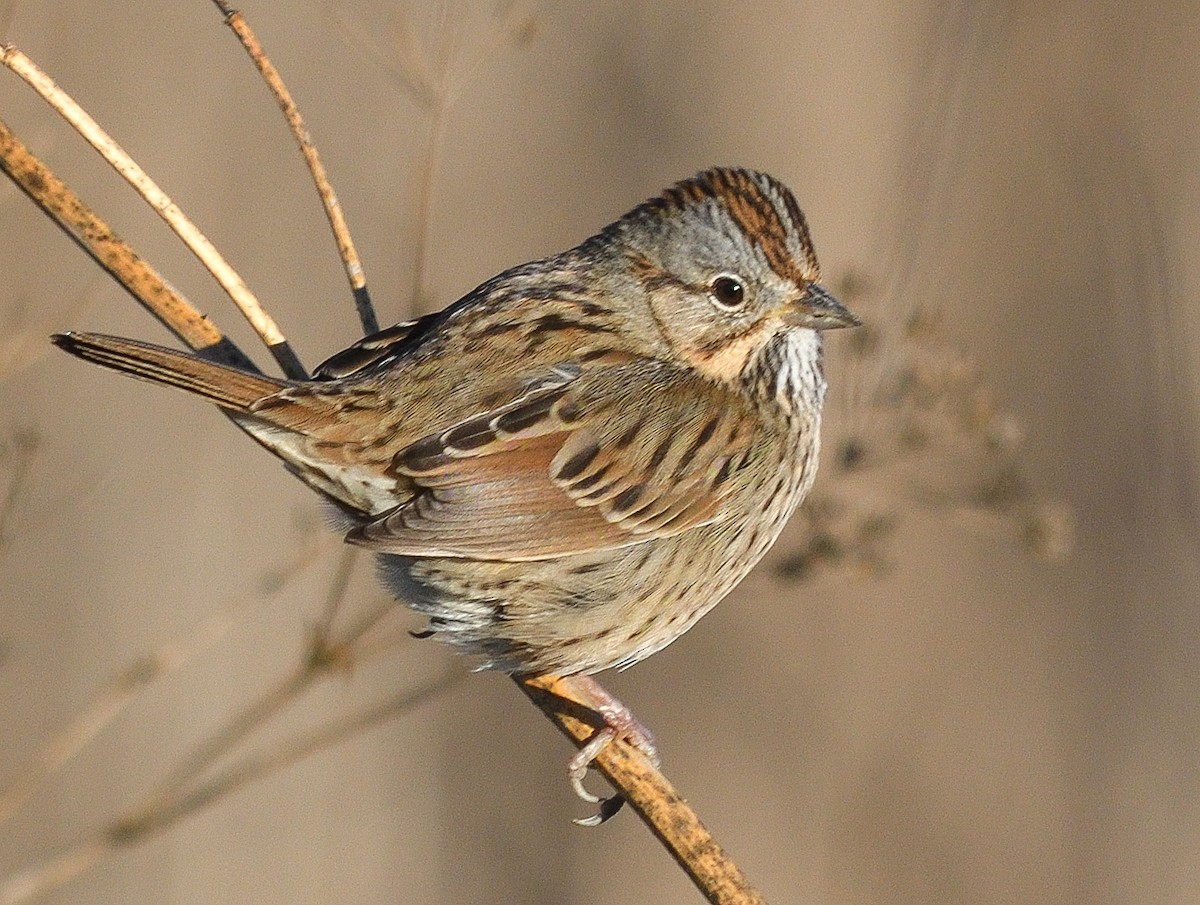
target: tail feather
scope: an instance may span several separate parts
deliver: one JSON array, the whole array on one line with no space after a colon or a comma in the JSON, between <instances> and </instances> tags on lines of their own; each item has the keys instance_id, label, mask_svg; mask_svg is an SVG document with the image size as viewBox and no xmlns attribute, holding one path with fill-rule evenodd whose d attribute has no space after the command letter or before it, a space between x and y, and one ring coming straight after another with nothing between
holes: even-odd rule
<instances>
[{"instance_id":1,"label":"tail feather","mask_svg":"<svg viewBox=\"0 0 1200 905\"><path fill-rule=\"evenodd\" d=\"M51 336L55 345L80 358L113 370L156 383L173 386L202 397L228 410L249 413L255 403L288 387L285 381L239 370L204 360L193 355L138 341L99 334L69 332Z\"/></svg>"}]
</instances>

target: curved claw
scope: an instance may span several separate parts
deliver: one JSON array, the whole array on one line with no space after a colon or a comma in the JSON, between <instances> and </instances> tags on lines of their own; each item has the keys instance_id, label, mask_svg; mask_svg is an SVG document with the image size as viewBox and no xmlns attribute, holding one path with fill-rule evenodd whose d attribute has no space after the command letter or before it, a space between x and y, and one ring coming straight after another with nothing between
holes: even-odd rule
<instances>
[{"instance_id":1,"label":"curved claw","mask_svg":"<svg viewBox=\"0 0 1200 905\"><path fill-rule=\"evenodd\" d=\"M599 753L615 739L617 734L614 728L607 726L598 731L568 762L568 772L571 783L578 796L589 803L599 803L601 799L586 790L583 784L589 767Z\"/></svg>"},{"instance_id":2,"label":"curved claw","mask_svg":"<svg viewBox=\"0 0 1200 905\"><path fill-rule=\"evenodd\" d=\"M585 766L581 772L571 771L569 775L570 781L578 797L583 800L590 803L597 803L603 801L600 797L595 795L587 790L583 783L587 771Z\"/></svg>"},{"instance_id":3,"label":"curved claw","mask_svg":"<svg viewBox=\"0 0 1200 905\"><path fill-rule=\"evenodd\" d=\"M600 805L596 813L590 817L573 819L573 823L582 827L593 827L601 825L617 814L626 803L626 799L619 794L605 799L600 800Z\"/></svg>"},{"instance_id":4,"label":"curved claw","mask_svg":"<svg viewBox=\"0 0 1200 905\"><path fill-rule=\"evenodd\" d=\"M575 792L582 800L599 805L597 813L590 817L572 821L581 826L598 826L610 819L623 807L625 800L620 794L603 799L589 792L584 785L588 769L599 754L618 738L624 738L645 756L657 767L661 761L653 735L633 714L626 706L606 691L589 676L574 676L569 678L584 701L603 718L604 723L568 762L568 775Z\"/></svg>"}]
</instances>

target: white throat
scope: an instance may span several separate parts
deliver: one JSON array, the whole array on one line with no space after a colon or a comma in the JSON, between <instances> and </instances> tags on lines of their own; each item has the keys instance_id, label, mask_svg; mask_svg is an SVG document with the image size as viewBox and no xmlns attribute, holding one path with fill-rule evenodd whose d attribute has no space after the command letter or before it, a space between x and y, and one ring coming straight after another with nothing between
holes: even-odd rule
<instances>
[{"instance_id":1,"label":"white throat","mask_svg":"<svg viewBox=\"0 0 1200 905\"><path fill-rule=\"evenodd\" d=\"M786 410L817 416L822 406L827 388L823 366L822 340L818 331L802 328L793 328L777 335L761 352L759 366L764 367L773 378L772 394L776 403Z\"/></svg>"}]
</instances>

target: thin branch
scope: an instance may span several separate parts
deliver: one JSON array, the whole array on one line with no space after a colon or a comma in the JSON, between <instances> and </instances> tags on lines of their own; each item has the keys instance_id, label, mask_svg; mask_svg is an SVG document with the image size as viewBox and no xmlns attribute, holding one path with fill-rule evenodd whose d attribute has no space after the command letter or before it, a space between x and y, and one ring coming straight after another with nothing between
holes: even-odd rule
<instances>
[{"instance_id":1,"label":"thin branch","mask_svg":"<svg viewBox=\"0 0 1200 905\"><path fill-rule=\"evenodd\" d=\"M406 14L399 13L396 40L396 53L389 53L382 48L377 39L353 19L343 12L338 17L343 30L385 70L430 116L430 128L416 176L418 209L416 219L417 228L413 256L410 305L420 307L425 296L425 275L438 161L441 151L447 118L452 104L446 89L447 78L445 64L433 70L423 56Z\"/></svg>"},{"instance_id":2,"label":"thin branch","mask_svg":"<svg viewBox=\"0 0 1200 905\"><path fill-rule=\"evenodd\" d=\"M353 714L312 731L279 742L244 758L206 782L189 789L179 788L170 795L156 799L151 806L118 820L109 830L127 844L138 840L148 833L160 829L256 780L267 776L327 747L429 700L459 682L467 673L462 670L449 670L436 679L415 690L408 691L361 713Z\"/></svg>"},{"instance_id":3,"label":"thin branch","mask_svg":"<svg viewBox=\"0 0 1200 905\"><path fill-rule=\"evenodd\" d=\"M413 253L413 280L410 299L413 305L421 305L426 297L426 271L428 267L428 251L432 229L433 205L437 182L438 167L444 142L445 131L451 104L443 97L439 97L432 111L432 122L418 178L418 199L416 247Z\"/></svg>"},{"instance_id":4,"label":"thin branch","mask_svg":"<svg viewBox=\"0 0 1200 905\"><path fill-rule=\"evenodd\" d=\"M335 644L328 636L329 624L345 597L354 558L342 555L331 582L322 620L312 635L306 652L294 669L279 682L233 716L222 729L205 740L184 759L160 785L159 795L165 797L176 794L178 788L191 781L210 765L305 692L316 680L349 660L343 644Z\"/></svg>"},{"instance_id":5,"label":"thin branch","mask_svg":"<svg viewBox=\"0 0 1200 905\"><path fill-rule=\"evenodd\" d=\"M256 605L282 591L290 580L302 574L318 557L320 545L308 544L291 562L286 570L287 578L261 597L248 597L207 617L189 631L185 638L166 644L138 658L118 675L81 714L63 729L43 744L0 793L0 822L4 821L25 803L33 792L87 746L92 740L150 686L177 671L199 653L215 644L246 618Z\"/></svg>"},{"instance_id":6,"label":"thin branch","mask_svg":"<svg viewBox=\"0 0 1200 905\"><path fill-rule=\"evenodd\" d=\"M353 654L355 663L366 661L395 650L413 641L413 635L411 631L392 626L390 631L386 632L381 629L393 616L401 611L395 600L389 600L376 611L364 618L354 627Z\"/></svg>"},{"instance_id":7,"label":"thin branch","mask_svg":"<svg viewBox=\"0 0 1200 905\"><path fill-rule=\"evenodd\" d=\"M356 620L352 621L338 640L325 639L324 650L320 655L327 659L340 661L343 665L348 665L345 652L353 651L355 662L359 662L364 637L368 636L378 625L397 610L394 600L386 600L359 616Z\"/></svg>"},{"instance_id":8,"label":"thin branch","mask_svg":"<svg viewBox=\"0 0 1200 905\"><path fill-rule=\"evenodd\" d=\"M451 686L466 674L460 669L453 669L420 688L406 692L375 707L266 747L200 783L200 778L208 768L311 687L318 679L389 649L380 645L358 645L359 640L393 605L356 625L348 636L335 642L317 638L297 668L188 754L144 801L94 836L86 838L59 855L10 877L0 888L0 905L14 905L55 890L101 861L120 847L131 845L252 782L400 712L418 705ZM344 596L346 572L338 569L331 587L331 596Z\"/></svg>"},{"instance_id":9,"label":"thin branch","mask_svg":"<svg viewBox=\"0 0 1200 905\"><path fill-rule=\"evenodd\" d=\"M170 198L88 113L27 56L13 45L0 45L0 62L17 75L70 124L138 193L160 216L214 277L247 319L288 377L303 380L307 375L280 329L242 279L206 237Z\"/></svg>"},{"instance_id":10,"label":"thin branch","mask_svg":"<svg viewBox=\"0 0 1200 905\"><path fill-rule=\"evenodd\" d=\"M405 692L373 708L277 743L251 755L202 784L155 795L96 833L70 847L60 854L9 877L0 887L0 905L17 905L53 892L124 847L131 846L260 779L389 718L408 711L448 689L465 675L460 669L446 673L419 688Z\"/></svg>"},{"instance_id":11,"label":"thin branch","mask_svg":"<svg viewBox=\"0 0 1200 905\"><path fill-rule=\"evenodd\" d=\"M40 436L32 429L17 431L10 445L11 451L7 469L9 473L8 478L3 494L0 498L0 551L7 545L13 519L22 496L26 491L30 469L40 445ZM4 816L0 808L0 819Z\"/></svg>"},{"instance_id":12,"label":"thin branch","mask_svg":"<svg viewBox=\"0 0 1200 905\"><path fill-rule=\"evenodd\" d=\"M401 88L405 90L417 104L426 109L432 109L437 99L438 91L428 66L422 55L419 43L404 12L397 12L397 23L392 30L396 48L395 54L386 51L374 36L344 9L339 8L331 11L346 36L356 42L359 50L364 51L382 68L389 72Z\"/></svg>"},{"instance_id":13,"label":"thin branch","mask_svg":"<svg viewBox=\"0 0 1200 905\"><path fill-rule=\"evenodd\" d=\"M358 559L358 549L345 544L338 561L334 579L326 596L325 605L319 620L312 630L313 637L320 643L327 643L330 637L335 619L346 598L346 594L351 576Z\"/></svg>"},{"instance_id":14,"label":"thin branch","mask_svg":"<svg viewBox=\"0 0 1200 905\"><path fill-rule=\"evenodd\" d=\"M367 287L365 273L345 220L340 203L328 179L327 173L296 104L277 70L266 55L253 31L241 12L232 8L223 0L213 0L262 76L283 114L306 162L327 216L352 290L358 316L364 332L370 334L378 331L379 325Z\"/></svg>"},{"instance_id":15,"label":"thin branch","mask_svg":"<svg viewBox=\"0 0 1200 905\"><path fill-rule=\"evenodd\" d=\"M238 711L219 731L207 738L173 769L159 786L159 791L154 797L155 801L168 798L180 787L191 781L255 730L261 727L307 690L321 674L307 656L293 671L247 706Z\"/></svg>"},{"instance_id":16,"label":"thin branch","mask_svg":"<svg viewBox=\"0 0 1200 905\"><path fill-rule=\"evenodd\" d=\"M0 168L91 257L138 301L150 313L182 341L208 359L254 372L258 370L254 363L205 316L177 292L41 161L0 120Z\"/></svg>"},{"instance_id":17,"label":"thin branch","mask_svg":"<svg viewBox=\"0 0 1200 905\"><path fill-rule=\"evenodd\" d=\"M52 892L99 863L117 850L117 841L105 835L101 835L79 844L35 867L13 874L0 885L0 905L14 905L35 900Z\"/></svg>"},{"instance_id":18,"label":"thin branch","mask_svg":"<svg viewBox=\"0 0 1200 905\"><path fill-rule=\"evenodd\" d=\"M0 823L18 810L43 783L58 772L65 764L82 750L153 681L178 664L179 658L165 650L138 660L97 696L85 710L64 729L40 747L36 754L7 785L0 796Z\"/></svg>"},{"instance_id":19,"label":"thin branch","mask_svg":"<svg viewBox=\"0 0 1200 905\"><path fill-rule=\"evenodd\" d=\"M201 744L160 784L158 795L163 798L174 796L178 791L305 692L321 678L340 670L345 670L387 649L379 646L360 646L359 641L379 620L396 608L391 604L369 613L343 636L335 639L330 636L330 621L345 599L354 556L343 556L334 572L322 618L312 632L306 652L293 671L228 720L224 727Z\"/></svg>"},{"instance_id":20,"label":"thin branch","mask_svg":"<svg viewBox=\"0 0 1200 905\"><path fill-rule=\"evenodd\" d=\"M459 97L478 76L479 72L494 60L505 46L518 46L531 40L538 30L535 16L524 2L515 2L506 9L495 13L490 30L465 63L448 72L445 80L447 97L451 103L455 103Z\"/></svg>"},{"instance_id":21,"label":"thin branch","mask_svg":"<svg viewBox=\"0 0 1200 905\"><path fill-rule=\"evenodd\" d=\"M714 839L685 800L640 751L623 741L616 741L602 750L593 763L638 814L712 905L763 905L763 899L750 885L745 876ZM588 742L600 724L598 716L572 694L567 682L555 676L517 678L517 685L575 745L581 747Z\"/></svg>"},{"instance_id":22,"label":"thin branch","mask_svg":"<svg viewBox=\"0 0 1200 905\"><path fill-rule=\"evenodd\" d=\"M346 15L339 16L343 29L387 71L430 115L430 128L416 176L418 205L411 296L412 303L420 306L426 295L426 275L438 172L449 117L458 99L480 69L506 44L518 43L533 32L533 18L520 3L510 8L493 21L481 47L470 53L465 41L442 20L440 49L432 64L424 58L407 17L402 13L398 17L395 53L387 53L373 36Z\"/></svg>"},{"instance_id":23,"label":"thin branch","mask_svg":"<svg viewBox=\"0 0 1200 905\"><path fill-rule=\"evenodd\" d=\"M113 824L102 837L90 839L45 865L17 875L0 890L0 903L23 901L28 892L46 892L98 861L120 844L127 844L238 788L249 781L399 709L411 706L411 695L369 713L350 719L263 755L251 757L212 780L190 790L160 791L151 801L153 808ZM638 752L620 740L601 751L594 763L627 800L707 897L719 905L760 905L762 900L665 778ZM596 729L597 716L570 695L560 678L545 677L522 679L519 686L576 745L585 745ZM311 676L347 660L338 656L337 646L326 642L319 650L327 656L308 656L302 669L231 722L213 741L221 741L221 753L246 734L246 727L268 717L292 691L308 685ZM92 256L127 285L126 259L112 265L88 243L76 238ZM209 765L218 745L206 745L190 759L188 774ZM62 224L52 205L43 202L32 184L13 176L27 193ZM4 131L0 135L0 163L12 174ZM352 638L362 637L377 620L374 616L357 625ZM201 348L215 344L209 341L192 347ZM185 771L176 771L175 778L182 779ZM162 319L154 305L146 305Z\"/></svg>"}]
</instances>

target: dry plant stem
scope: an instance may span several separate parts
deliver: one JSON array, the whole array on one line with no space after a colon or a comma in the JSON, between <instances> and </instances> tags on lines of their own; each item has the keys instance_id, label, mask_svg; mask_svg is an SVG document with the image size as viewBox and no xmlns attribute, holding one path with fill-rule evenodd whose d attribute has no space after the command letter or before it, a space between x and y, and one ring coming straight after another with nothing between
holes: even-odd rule
<instances>
[{"instance_id":1,"label":"dry plant stem","mask_svg":"<svg viewBox=\"0 0 1200 905\"><path fill-rule=\"evenodd\" d=\"M15 778L7 784L0 796L0 823L17 811L42 784L56 774L68 761L82 750L152 682L180 663L177 655L173 661L168 659L172 652L163 651L136 662L95 698L85 710L64 729L40 747L34 758L24 765Z\"/></svg>"},{"instance_id":2,"label":"dry plant stem","mask_svg":"<svg viewBox=\"0 0 1200 905\"><path fill-rule=\"evenodd\" d=\"M261 597L248 597L207 617L189 631L185 640L167 644L148 654L140 657L118 675L78 717L43 745L0 793L0 824L21 807L41 784L50 778L85 747L151 685L178 670L193 657L225 637L253 611L256 605L283 591L290 580L302 574L317 558L318 547L309 546L290 563L285 573L286 577L272 593Z\"/></svg>"},{"instance_id":3,"label":"dry plant stem","mask_svg":"<svg viewBox=\"0 0 1200 905\"><path fill-rule=\"evenodd\" d=\"M18 434L15 444L15 450L9 464L9 478L3 495L0 499L0 551L8 544L12 519L22 495L26 489L30 470L39 446L36 435L31 432L23 432ZM0 796L0 820L3 820L3 800Z\"/></svg>"},{"instance_id":4,"label":"dry plant stem","mask_svg":"<svg viewBox=\"0 0 1200 905\"><path fill-rule=\"evenodd\" d=\"M156 798L150 808L141 809L115 822L106 832L125 845L137 841L148 833L160 829L254 781L269 775L318 751L427 701L460 681L467 673L457 670L447 672L420 688L406 692L363 712L343 718L311 732L282 741L250 755L203 783L188 789L178 789L171 795Z\"/></svg>"},{"instance_id":5,"label":"dry plant stem","mask_svg":"<svg viewBox=\"0 0 1200 905\"><path fill-rule=\"evenodd\" d=\"M405 17L400 15L402 48L396 58L381 49L374 38L349 18L343 17L342 25L398 82L430 116L430 129L419 167L417 179L417 209L412 271L413 279L410 294L411 304L419 305L425 296L425 273L438 161L447 119L453 103L453 96L449 88L450 55L445 56L435 72L430 69L411 30Z\"/></svg>"},{"instance_id":6,"label":"dry plant stem","mask_svg":"<svg viewBox=\"0 0 1200 905\"><path fill-rule=\"evenodd\" d=\"M176 795L179 788L192 781L217 760L300 697L321 676L321 670L314 667L309 659L305 658L298 667L248 705L239 711L216 732L204 740L182 760L160 784L152 802L166 800Z\"/></svg>"},{"instance_id":7,"label":"dry plant stem","mask_svg":"<svg viewBox=\"0 0 1200 905\"><path fill-rule=\"evenodd\" d=\"M434 195L436 187L438 165L441 155L446 125L451 105L449 98L442 94L435 102L432 112L432 120L420 176L417 221L419 225L413 267L414 273L411 299L418 305L425 296L425 274L427 267L428 247L432 221Z\"/></svg>"},{"instance_id":8,"label":"dry plant stem","mask_svg":"<svg viewBox=\"0 0 1200 905\"><path fill-rule=\"evenodd\" d=\"M78 842L59 855L11 876L0 885L0 905L17 905L51 893L121 849L141 842L148 836L268 775L387 719L405 712L431 699L462 679L463 671L450 671L415 690L406 692L375 707L290 739L282 741L246 758L202 784L155 796L91 836Z\"/></svg>"},{"instance_id":9,"label":"dry plant stem","mask_svg":"<svg viewBox=\"0 0 1200 905\"><path fill-rule=\"evenodd\" d=\"M364 270L348 229L340 203L328 179L326 171L297 106L280 75L263 50L260 43L242 13L221 0L213 0L228 25L236 35L265 81L282 112L305 160L321 200L336 241L341 259L351 286L358 316L364 332L370 334L378 331L379 324L368 292Z\"/></svg>"},{"instance_id":10,"label":"dry plant stem","mask_svg":"<svg viewBox=\"0 0 1200 905\"><path fill-rule=\"evenodd\" d=\"M0 168L91 257L157 319L183 342L209 359L254 372L259 369L208 318L167 285L161 276L125 242L64 183L20 142L4 123L0 121Z\"/></svg>"},{"instance_id":11,"label":"dry plant stem","mask_svg":"<svg viewBox=\"0 0 1200 905\"><path fill-rule=\"evenodd\" d=\"M351 632L356 638L353 649L355 662L360 662L411 644L413 637L412 632L395 626L389 632L380 627L391 621L395 621L393 617L402 611L395 601L389 599L381 603L376 609L365 614L353 624Z\"/></svg>"},{"instance_id":12,"label":"dry plant stem","mask_svg":"<svg viewBox=\"0 0 1200 905\"><path fill-rule=\"evenodd\" d=\"M174 774L180 785L158 792L148 805L62 855L10 879L0 890L0 905L24 901L58 887L119 847L137 840L237 788L359 728L412 705L411 694L264 755L255 756L202 785L186 790L185 784L225 751L303 690L321 673L354 659L349 646L379 621L374 617L359 623L351 640L332 645L326 638L316 644L300 669L240 715ZM185 343L209 357L253 371L254 366L212 323L176 294L153 271L0 123L0 167L98 262ZM594 763L638 813L711 902L726 905L751 905L762 901L667 780L639 753L620 740L601 751ZM521 687L577 745L584 745L595 731L594 716L568 693L559 678L522 679ZM435 101L429 158L422 179L422 205L427 215L431 208L437 156L450 99L446 92ZM9 45L0 45L6 66L19 53ZM424 250L420 250L417 280L422 280ZM429 695L449 683L445 680L424 693ZM47 78L51 95L62 95Z\"/></svg>"},{"instance_id":13,"label":"dry plant stem","mask_svg":"<svg viewBox=\"0 0 1200 905\"><path fill-rule=\"evenodd\" d=\"M0 884L0 905L15 905L35 900L47 895L98 864L117 850L117 843L106 835L101 835L80 843L35 867L11 875Z\"/></svg>"},{"instance_id":14,"label":"dry plant stem","mask_svg":"<svg viewBox=\"0 0 1200 905\"><path fill-rule=\"evenodd\" d=\"M300 696L319 679L336 671L349 669L372 656L391 650L390 646L361 644L362 639L385 617L394 611L394 604L367 613L336 640L331 634L331 621L346 597L356 551L349 551L351 555L342 557L332 580L322 618L312 633L306 653L292 672L227 722L225 726L194 750L159 787L158 796L164 800L178 795L178 789L191 782L213 763Z\"/></svg>"},{"instance_id":15,"label":"dry plant stem","mask_svg":"<svg viewBox=\"0 0 1200 905\"><path fill-rule=\"evenodd\" d=\"M0 61L21 78L74 128L138 193L161 217L215 278L253 327L288 377L303 380L307 375L279 328L241 278L211 243L169 197L93 118L26 55L12 45L2 45L0 49Z\"/></svg>"},{"instance_id":16,"label":"dry plant stem","mask_svg":"<svg viewBox=\"0 0 1200 905\"><path fill-rule=\"evenodd\" d=\"M412 95L412 99L424 108L429 109L435 104L437 92L421 54L421 47L408 24L407 18L402 13L398 15L398 35L395 42L398 46L394 53L388 53L379 46L376 39L343 9L336 8L331 11L348 37L358 42L361 50L370 54L381 67L389 71L401 86Z\"/></svg>"},{"instance_id":17,"label":"dry plant stem","mask_svg":"<svg viewBox=\"0 0 1200 905\"><path fill-rule=\"evenodd\" d=\"M333 624L340 609L346 598L346 594L354 567L358 560L359 550L347 545L341 550L333 581L327 595L322 613L312 632L315 643L326 644L331 636Z\"/></svg>"},{"instance_id":18,"label":"dry plant stem","mask_svg":"<svg viewBox=\"0 0 1200 905\"><path fill-rule=\"evenodd\" d=\"M737 866L720 847L684 799L643 754L621 739L603 748L593 763L638 814L710 902L716 905L762 905L763 901ZM596 716L573 694L568 681L556 676L517 678L518 686L559 728L577 746L584 746L597 730Z\"/></svg>"},{"instance_id":19,"label":"dry plant stem","mask_svg":"<svg viewBox=\"0 0 1200 905\"><path fill-rule=\"evenodd\" d=\"M361 634L348 634L345 638L335 642L330 637L331 624L346 595L355 558L343 551L328 591L322 619L312 632L307 650L293 671L227 722L223 728L204 741L185 758L159 786L159 796L168 797L177 794L178 788L193 780L216 760L299 697L321 677L357 658L351 651Z\"/></svg>"},{"instance_id":20,"label":"dry plant stem","mask_svg":"<svg viewBox=\"0 0 1200 905\"><path fill-rule=\"evenodd\" d=\"M223 728L191 752L147 799L94 835L80 841L61 854L8 878L0 887L0 905L14 905L55 890L123 847L135 844L151 834L259 779L368 727L419 704L451 686L466 674L456 669L413 691L406 692L376 707L282 741L250 755L201 782L202 774L214 763L306 691L319 678L362 661L389 648L360 646L359 641L392 606L358 622L350 632L335 642L324 636L314 638L308 653L295 671L235 716ZM331 599L343 597L348 586L349 568L337 569L329 593ZM336 609L327 603L326 616Z\"/></svg>"}]
</instances>

